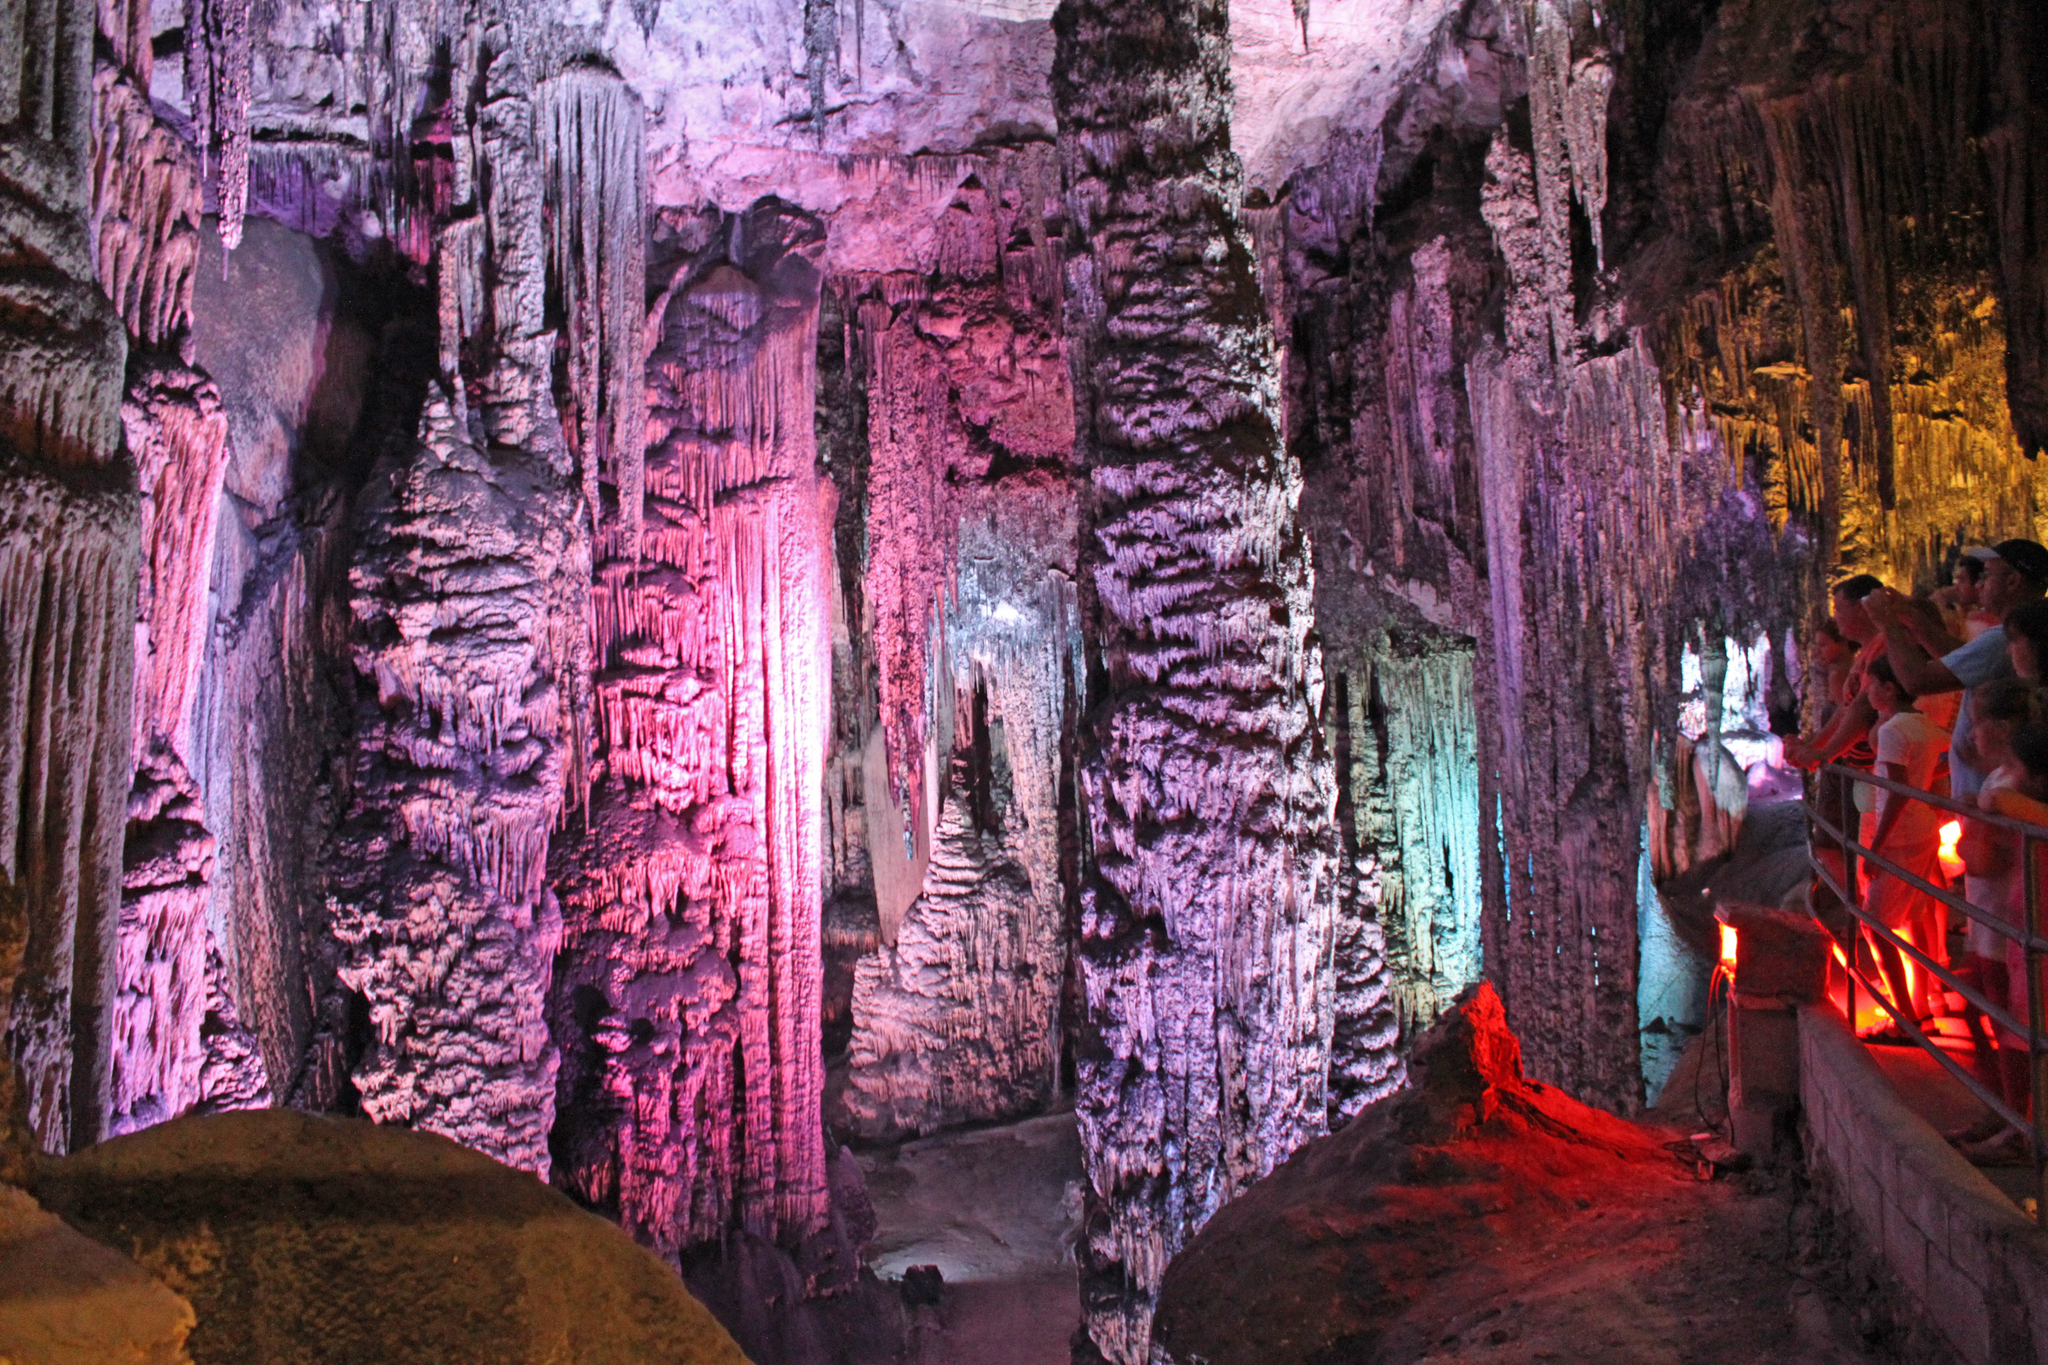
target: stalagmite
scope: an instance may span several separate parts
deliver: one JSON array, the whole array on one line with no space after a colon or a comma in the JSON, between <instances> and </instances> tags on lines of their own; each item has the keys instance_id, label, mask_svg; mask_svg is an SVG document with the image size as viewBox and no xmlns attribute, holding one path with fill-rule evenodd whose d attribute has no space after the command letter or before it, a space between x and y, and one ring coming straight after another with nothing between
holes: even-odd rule
<instances>
[{"instance_id":1,"label":"stalagmite","mask_svg":"<svg viewBox=\"0 0 2048 1365\"><path fill-rule=\"evenodd\" d=\"M365 1110L375 1119L430 1129L545 1176L557 1062L543 1014L562 919L545 877L551 836L568 801L582 744L583 607L590 570L587 514L549 392L551 337L543 328L545 255L529 71L509 32L494 27L479 44L474 155L483 172L471 182L491 238L481 336L466 333L467 312L443 315L444 354L476 343L485 359L482 373L453 393L437 383L430 392L415 444L384 465L366 496L364 541L353 570L356 661L366 686L357 790L331 929L346 951L340 979L364 998L376 1040L355 1071ZM448 250L442 269L459 269L462 257ZM457 222L444 236L461 242L468 230Z\"/></svg>"},{"instance_id":2,"label":"stalagmite","mask_svg":"<svg viewBox=\"0 0 2048 1365\"><path fill-rule=\"evenodd\" d=\"M227 424L214 383L185 366L169 363L136 374L122 414L143 495L132 762L136 778L129 796L122 913L118 929L110 1030L114 1044L109 1130L121 1132L177 1115L198 1101L205 1050L201 1027L210 994L222 988L208 973L210 885L216 855L196 782L189 769L192 711L207 628L215 512L226 462ZM179 315L170 336L181 335L187 318Z\"/></svg>"},{"instance_id":3,"label":"stalagmite","mask_svg":"<svg viewBox=\"0 0 2048 1365\"><path fill-rule=\"evenodd\" d=\"M122 897L107 1010L111 1073L104 1128L122 1133L182 1113L202 1099L202 1074L215 1048L241 1054L254 1048L247 1035L201 1025L213 1001L225 999L209 916L216 847L193 772L192 716L208 629L216 515L227 459L227 421L216 385L189 364L193 276L199 256L200 179L197 155L157 113L144 90L151 68L149 5L101 7L100 38L113 60L101 59L94 73L92 236L98 276L138 347L120 415L142 495L133 742L134 783L129 795ZM267 1084L259 1068L225 1088L259 1094Z\"/></svg>"},{"instance_id":4,"label":"stalagmite","mask_svg":"<svg viewBox=\"0 0 2048 1365\"><path fill-rule=\"evenodd\" d=\"M1054 99L1072 229L1068 290L1081 456L1093 489L1083 530L1085 614L1097 632L1083 775L1090 873L1083 886L1080 967L1088 1014L1077 1101L1092 1185L1086 1268L1089 1334L1107 1359L1129 1365L1147 1360L1151 1308L1167 1259L1226 1201L1324 1127L1330 1018L1328 964L1335 883L1332 772L1317 721L1322 683L1308 553L1295 513L1301 474L1279 442L1275 353L1238 212L1242 191L1229 141L1228 20L1221 4L1069 3L1055 14Z\"/></svg>"}]
</instances>

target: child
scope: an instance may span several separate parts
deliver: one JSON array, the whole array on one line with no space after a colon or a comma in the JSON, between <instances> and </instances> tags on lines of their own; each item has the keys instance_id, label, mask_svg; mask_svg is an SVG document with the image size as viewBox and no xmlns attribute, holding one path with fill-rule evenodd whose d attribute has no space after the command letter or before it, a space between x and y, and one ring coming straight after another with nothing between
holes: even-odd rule
<instances>
[{"instance_id":1,"label":"child","mask_svg":"<svg viewBox=\"0 0 2048 1365\"><path fill-rule=\"evenodd\" d=\"M1877 774L1924 791L1931 791L1950 737L1915 709L1912 696L1899 683L1888 660L1879 657L1868 664L1866 697L1879 718L1873 732ZM1930 883L1940 885L1939 837L1940 813L1936 808L1880 788L1859 783L1856 803L1864 809L1860 841L1869 849ZM1915 885L1872 864L1864 908L1877 921L1937 960L1944 960L1945 907ZM1931 972L1907 973L1901 953L1891 942L1865 928L1896 1003L1916 1019L1927 1019Z\"/></svg>"},{"instance_id":2,"label":"child","mask_svg":"<svg viewBox=\"0 0 2048 1365\"><path fill-rule=\"evenodd\" d=\"M1974 751L1963 758L1987 775L1978 795L1979 807L1992 811L1996 794L2017 788L2025 774L2011 746L2016 732L2041 718L2040 694L2032 683L2009 677L1982 684L1970 694L1971 728L1965 742ZM1992 912L2008 923L2017 924L2023 912L2023 888L2019 877L2016 841L2000 828L1969 820L1957 850L1965 863L1964 896L1971 904ZM2029 1093L2028 1056L2009 1041L1994 1051L1981 1012L1966 1005L1966 1016L1976 1046L1979 1074L2017 1110L2024 1112ZM1995 929L1972 919L1966 929L1966 952L1956 971L1991 1001L2002 1004L2011 994L2005 947L2010 941ZM1980 1142L2000 1134L2005 1124L1991 1114L1977 1124L1948 1135L1959 1144Z\"/></svg>"},{"instance_id":3,"label":"child","mask_svg":"<svg viewBox=\"0 0 2048 1365\"><path fill-rule=\"evenodd\" d=\"M2017 773L2014 785L1992 792L1985 802L1989 810L2033 824L2048 825L2048 725L2030 724L2013 733L2010 743ZM2003 943L2007 982L2006 1006L2016 1022L2029 1020L2029 985L2026 955L2021 943L2007 939ZM1962 1148L1972 1161L2000 1163L2025 1160L2031 1155L2031 1136L2007 1127L1986 1141ZM2026 1075L2029 1061L2026 1039L1999 1029L2001 1059L2011 1058L2018 1090L2007 1090L2008 1102L2026 1118ZM2023 869L2016 857L2006 875L2009 887L2017 888L2007 905L2019 927L2027 929ZM2048 844L2036 841L2031 845L2036 862L2036 885L2048 894Z\"/></svg>"}]
</instances>

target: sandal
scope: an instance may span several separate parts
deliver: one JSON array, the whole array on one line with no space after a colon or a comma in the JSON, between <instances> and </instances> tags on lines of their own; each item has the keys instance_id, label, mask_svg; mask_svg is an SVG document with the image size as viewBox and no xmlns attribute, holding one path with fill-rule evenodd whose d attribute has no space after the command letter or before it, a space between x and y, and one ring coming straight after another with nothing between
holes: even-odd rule
<instances>
[{"instance_id":1,"label":"sandal","mask_svg":"<svg viewBox=\"0 0 2048 1365\"><path fill-rule=\"evenodd\" d=\"M2008 1125L1996 1115L1988 1113L1972 1124L1946 1131L1942 1136L1950 1145L1960 1147L1976 1144L1998 1136L2007 1129Z\"/></svg>"},{"instance_id":2,"label":"sandal","mask_svg":"<svg viewBox=\"0 0 2048 1365\"><path fill-rule=\"evenodd\" d=\"M2029 1165L2032 1160L2031 1142L2028 1136L2007 1126L1991 1138L1961 1147L1960 1151L1973 1165L1988 1166L2006 1166Z\"/></svg>"}]
</instances>

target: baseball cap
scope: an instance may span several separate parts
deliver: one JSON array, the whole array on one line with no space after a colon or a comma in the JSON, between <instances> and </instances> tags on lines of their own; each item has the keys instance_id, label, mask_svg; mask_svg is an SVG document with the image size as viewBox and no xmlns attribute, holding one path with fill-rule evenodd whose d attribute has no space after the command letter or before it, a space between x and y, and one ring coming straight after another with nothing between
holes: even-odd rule
<instances>
[{"instance_id":1,"label":"baseball cap","mask_svg":"<svg viewBox=\"0 0 2048 1365\"><path fill-rule=\"evenodd\" d=\"M1983 546L1964 546L1958 552L1959 558L1968 558L1976 561L1981 565L1999 557L1996 550Z\"/></svg>"},{"instance_id":2,"label":"baseball cap","mask_svg":"<svg viewBox=\"0 0 2048 1365\"><path fill-rule=\"evenodd\" d=\"M1999 542L1993 549L1996 557L2003 560L2023 578L2033 585L2048 585L2048 548L2030 539L2015 538Z\"/></svg>"}]
</instances>

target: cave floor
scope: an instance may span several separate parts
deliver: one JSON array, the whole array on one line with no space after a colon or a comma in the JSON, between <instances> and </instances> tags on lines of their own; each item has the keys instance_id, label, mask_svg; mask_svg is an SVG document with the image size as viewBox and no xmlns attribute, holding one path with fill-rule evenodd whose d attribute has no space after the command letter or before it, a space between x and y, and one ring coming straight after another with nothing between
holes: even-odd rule
<instances>
[{"instance_id":1,"label":"cave floor","mask_svg":"<svg viewBox=\"0 0 2048 1365\"><path fill-rule=\"evenodd\" d=\"M1813 1257L1811 1227L1789 1179L1761 1173L1702 1183L1680 1177L1674 1172L1653 1172L1553 1227L1538 1241L1480 1249L1428 1285L1381 1338L1371 1365L1504 1365L1554 1360L1583 1365L1842 1365L1887 1359L1864 1352L1859 1306L1801 1263Z\"/></svg>"},{"instance_id":2,"label":"cave floor","mask_svg":"<svg viewBox=\"0 0 2048 1365\"><path fill-rule=\"evenodd\" d=\"M946 1282L936 1305L910 1305L907 1365L1067 1365L1080 1315L1078 1280L1070 1249L1078 1229L1083 1166L1074 1114L1060 1113L1002 1126L944 1134L862 1154L860 1160L879 1228L868 1253L869 1266L883 1279L899 1281L912 1266L937 1265Z\"/></svg>"},{"instance_id":3,"label":"cave floor","mask_svg":"<svg viewBox=\"0 0 2048 1365\"><path fill-rule=\"evenodd\" d=\"M1753 1173L1699 1183L1675 1159L1670 1167L1650 1170L1548 1230L1540 1242L1482 1246L1430 1282L1382 1337L1369 1365L1506 1365L1545 1360L1592 1365L1872 1365L1891 1357L1865 1352L1863 1331L1875 1325L1817 1248L1812 1209L1786 1174ZM880 1225L869 1262L884 1279L897 1280L913 1265L938 1265L946 1281L937 1305L911 1308L908 1365L1066 1365L1080 1313L1071 1259L1082 1157L1072 1115L1055 1115L1014 1125L945 1135L868 1153L860 1158ZM1675 1107L1650 1116L1675 1141L1697 1115Z\"/></svg>"}]
</instances>

